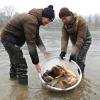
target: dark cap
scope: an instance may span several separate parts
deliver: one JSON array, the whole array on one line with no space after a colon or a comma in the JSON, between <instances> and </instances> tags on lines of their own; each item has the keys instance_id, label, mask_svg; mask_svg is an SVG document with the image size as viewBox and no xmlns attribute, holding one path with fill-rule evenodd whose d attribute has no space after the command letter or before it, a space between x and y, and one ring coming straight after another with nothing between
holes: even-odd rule
<instances>
[{"instance_id":1,"label":"dark cap","mask_svg":"<svg viewBox=\"0 0 100 100\"><path fill-rule=\"evenodd\" d=\"M50 20L54 20L55 16L55 13L53 9L53 5L49 5L48 7L43 9L42 16L45 17L49 18Z\"/></svg>"},{"instance_id":2,"label":"dark cap","mask_svg":"<svg viewBox=\"0 0 100 100\"><path fill-rule=\"evenodd\" d=\"M73 14L68 8L64 7L60 9L59 14L60 19L61 18L65 16L73 16Z\"/></svg>"}]
</instances>

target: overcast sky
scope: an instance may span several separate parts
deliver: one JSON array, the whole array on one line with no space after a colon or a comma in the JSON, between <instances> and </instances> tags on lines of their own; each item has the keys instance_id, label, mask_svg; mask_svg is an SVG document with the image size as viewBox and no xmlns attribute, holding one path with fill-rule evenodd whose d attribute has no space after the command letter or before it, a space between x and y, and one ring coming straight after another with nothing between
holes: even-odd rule
<instances>
[{"instance_id":1,"label":"overcast sky","mask_svg":"<svg viewBox=\"0 0 100 100\"><path fill-rule=\"evenodd\" d=\"M100 5L99 0L0 0L0 8L3 8L5 6L10 5L15 7L15 11L22 13L20 12L26 12L33 8L43 8L47 7L47 6L52 4L53 6L54 4L54 8L56 12L56 16L58 17L58 13L60 8L63 7L67 7L74 12L79 13L77 14L85 15L99 13L100 15Z\"/></svg>"}]
</instances>

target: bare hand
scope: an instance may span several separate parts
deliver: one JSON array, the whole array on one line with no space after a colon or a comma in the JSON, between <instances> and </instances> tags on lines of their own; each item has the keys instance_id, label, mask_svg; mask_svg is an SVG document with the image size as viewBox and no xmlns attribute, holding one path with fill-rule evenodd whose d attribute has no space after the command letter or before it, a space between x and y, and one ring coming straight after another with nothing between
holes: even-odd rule
<instances>
[{"instance_id":1,"label":"bare hand","mask_svg":"<svg viewBox=\"0 0 100 100\"><path fill-rule=\"evenodd\" d=\"M42 72L41 71L41 65L40 64L36 64L35 67L38 73Z\"/></svg>"}]
</instances>

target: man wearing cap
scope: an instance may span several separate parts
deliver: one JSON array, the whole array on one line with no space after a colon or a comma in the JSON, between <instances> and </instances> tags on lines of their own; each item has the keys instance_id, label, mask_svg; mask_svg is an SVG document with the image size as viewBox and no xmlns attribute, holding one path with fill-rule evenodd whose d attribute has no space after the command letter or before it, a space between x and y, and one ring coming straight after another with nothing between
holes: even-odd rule
<instances>
[{"instance_id":1,"label":"man wearing cap","mask_svg":"<svg viewBox=\"0 0 100 100\"><path fill-rule=\"evenodd\" d=\"M86 55L89 48L91 44L91 35L88 28L86 21L80 16L78 16L74 14L69 9L65 7L61 8L61 9L59 13L59 16L63 23L62 31L61 42L61 51L60 56L62 60L64 56L65 57L68 45L68 44L69 37L72 43L73 47L69 60L69 61L73 60L79 65L82 72L83 73L84 73L85 63Z\"/></svg>"},{"instance_id":2,"label":"man wearing cap","mask_svg":"<svg viewBox=\"0 0 100 100\"><path fill-rule=\"evenodd\" d=\"M20 14L12 19L11 20L6 26L3 30L1 34L1 41L3 44L9 56L10 62L10 79L13 80L18 79L19 84L24 85L28 85L27 67L27 64L22 52L21 48L26 41L27 44L29 53L32 61L35 66L36 69L39 73L41 68L41 67L39 63L39 59L37 51L37 47L39 47L40 51L45 54L46 54L46 49L40 37L39 32L39 28L41 25L45 25L48 24L54 20L55 15L52 4L51 6L50 4L47 8L41 9L33 9L28 12L29 13L24 14Z\"/></svg>"}]
</instances>

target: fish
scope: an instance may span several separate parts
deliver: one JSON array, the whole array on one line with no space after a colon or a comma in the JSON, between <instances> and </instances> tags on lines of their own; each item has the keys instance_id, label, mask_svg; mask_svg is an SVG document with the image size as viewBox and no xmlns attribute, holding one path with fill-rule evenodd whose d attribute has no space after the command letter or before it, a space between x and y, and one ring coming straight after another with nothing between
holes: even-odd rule
<instances>
[{"instance_id":1,"label":"fish","mask_svg":"<svg viewBox=\"0 0 100 100\"><path fill-rule=\"evenodd\" d=\"M48 71L48 70L42 75L44 76L42 76L45 82L49 84L48 85L52 86L53 87L60 88L64 89L73 85L77 82L77 77L75 73L71 70L62 66L58 65L54 66L51 70Z\"/></svg>"}]
</instances>

